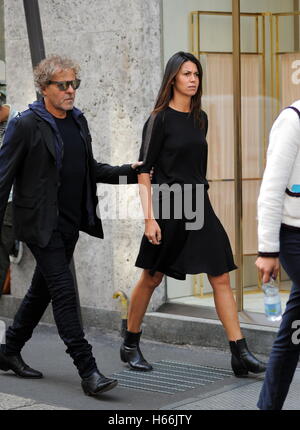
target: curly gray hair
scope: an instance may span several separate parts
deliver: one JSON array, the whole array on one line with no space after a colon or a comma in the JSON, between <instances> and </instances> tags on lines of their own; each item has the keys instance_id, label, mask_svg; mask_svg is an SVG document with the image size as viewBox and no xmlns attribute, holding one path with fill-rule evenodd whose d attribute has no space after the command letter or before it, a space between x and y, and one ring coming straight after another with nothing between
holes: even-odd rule
<instances>
[{"instance_id":1,"label":"curly gray hair","mask_svg":"<svg viewBox=\"0 0 300 430\"><path fill-rule=\"evenodd\" d=\"M48 81L51 80L52 76L56 73L66 70L73 70L76 78L78 78L80 69L79 65L71 59L66 57L62 57L58 55L50 55L43 60L35 67L34 72L34 79L35 85L38 90L41 94L44 88L48 85Z\"/></svg>"}]
</instances>

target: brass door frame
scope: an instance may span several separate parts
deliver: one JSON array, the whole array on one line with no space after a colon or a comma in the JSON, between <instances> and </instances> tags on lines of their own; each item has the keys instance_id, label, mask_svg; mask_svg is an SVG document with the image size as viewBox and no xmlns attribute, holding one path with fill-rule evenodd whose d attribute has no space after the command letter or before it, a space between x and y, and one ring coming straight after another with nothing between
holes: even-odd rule
<instances>
[{"instance_id":1,"label":"brass door frame","mask_svg":"<svg viewBox=\"0 0 300 430\"><path fill-rule=\"evenodd\" d=\"M234 178L230 179L235 182L235 258L238 268L235 274L235 288L238 311L243 311L243 294L244 290L243 273L244 256L243 251L243 194L242 183L246 179L242 177L242 152L241 119L241 54L253 54L262 55L262 90L263 104L262 113L263 117L262 121L263 125L263 164L265 167L266 161L267 139L267 116L266 99L267 93L266 70L267 61L271 60L270 76L271 86L271 92L273 117L277 115L280 108L279 103L280 96L279 77L279 55L287 52L280 52L279 45L280 36L279 31L279 21L281 17L288 16L294 16L296 22L297 17L300 17L300 11L295 10L294 12L280 13L263 12L259 13L240 13L240 0L232 0L232 12L208 11L193 11L190 15L190 29L191 51L196 57L200 59L200 55L211 53L232 53L233 57L233 89L234 107L233 111L234 125ZM232 52L204 51L200 45L200 28L201 22L200 17L203 15L222 16L227 16L232 17L232 42L233 40ZM250 17L256 20L256 50L249 52L241 52L241 42L240 21L243 16ZM270 55L267 56L266 41L267 23L269 24L270 44ZM194 292L200 287L200 295L203 295L203 279L201 278L199 283L194 278ZM299 43L295 40L294 52L299 52ZM228 181L228 179L210 179L209 182ZM299 23L297 19L296 31L299 35ZM278 101L275 108L273 100ZM294 1L294 10L296 7L296 1ZM254 180L263 178L248 178Z\"/></svg>"},{"instance_id":2,"label":"brass door frame","mask_svg":"<svg viewBox=\"0 0 300 430\"><path fill-rule=\"evenodd\" d=\"M243 292L244 288L243 275L243 200L242 177L242 150L241 127L241 60L240 37L240 0L232 0L232 26L233 48L233 86L234 108L233 116L234 120L234 160L235 182L235 257L238 268L235 274L235 286L237 307L238 311L243 311Z\"/></svg>"},{"instance_id":3,"label":"brass door frame","mask_svg":"<svg viewBox=\"0 0 300 430\"><path fill-rule=\"evenodd\" d=\"M233 86L234 108L233 114L234 122L234 177L233 179L235 186L235 260L238 267L235 273L235 287L236 299L238 311L243 311L243 296L244 292L243 271L244 260L243 247L243 190L242 186L243 182L242 171L242 147L241 124L241 54L255 54L262 55L263 61L262 61L263 113L263 144L266 149L266 109L265 105L266 85L266 74L265 69L266 53L265 24L266 14L262 13L240 13L240 0L232 0L232 12L202 11L195 11L191 12L191 41L192 53L200 59L200 55L209 53L209 51L202 51L200 47L200 16L205 15L232 16L233 66ZM253 17L256 21L256 51L252 52L241 52L240 35L240 19L242 16ZM203 280L201 276L198 284L196 277L194 277L193 284L194 292L200 287L200 295L203 295ZM261 51L259 40L259 20L260 16L262 29L261 32ZM222 179L211 179L210 182L223 181ZM195 41L195 32L196 34L196 44ZM219 52L222 53L231 53L229 52Z\"/></svg>"}]
</instances>

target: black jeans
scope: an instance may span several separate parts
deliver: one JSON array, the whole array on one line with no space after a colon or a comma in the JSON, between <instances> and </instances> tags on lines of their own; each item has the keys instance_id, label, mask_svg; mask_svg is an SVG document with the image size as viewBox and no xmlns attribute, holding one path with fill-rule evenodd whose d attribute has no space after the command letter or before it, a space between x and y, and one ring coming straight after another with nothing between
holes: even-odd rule
<instances>
[{"instance_id":1,"label":"black jeans","mask_svg":"<svg viewBox=\"0 0 300 430\"><path fill-rule=\"evenodd\" d=\"M35 328L45 311L50 301L52 302L53 313L60 337L67 347L66 352L70 354L81 377L87 377L97 368L95 360L92 354L92 348L84 337L84 333L81 327L77 307L77 301L73 278L69 266L78 238L78 231L72 234L63 233L55 230L48 245L44 248L29 244L28 245L37 263L30 288L24 298L14 319L13 325L8 328L6 334L6 345L5 349L7 354L16 354L20 352L26 341L30 339Z\"/></svg>"},{"instance_id":2,"label":"black jeans","mask_svg":"<svg viewBox=\"0 0 300 430\"><path fill-rule=\"evenodd\" d=\"M10 266L10 262L9 255L13 248L14 242L14 236L12 222L12 204L8 203L5 213L3 225L1 230L0 247L0 297L2 292L5 280L6 280L7 273Z\"/></svg>"},{"instance_id":3,"label":"black jeans","mask_svg":"<svg viewBox=\"0 0 300 430\"><path fill-rule=\"evenodd\" d=\"M280 233L280 262L291 279L293 283L291 291L277 336L273 345L266 372L264 382L257 405L259 409L268 410L281 410L288 393L289 388L292 381L299 358L300 348L300 336L297 331L300 326L300 231L292 230L282 227ZM299 321L294 328L292 325L294 321Z\"/></svg>"}]
</instances>

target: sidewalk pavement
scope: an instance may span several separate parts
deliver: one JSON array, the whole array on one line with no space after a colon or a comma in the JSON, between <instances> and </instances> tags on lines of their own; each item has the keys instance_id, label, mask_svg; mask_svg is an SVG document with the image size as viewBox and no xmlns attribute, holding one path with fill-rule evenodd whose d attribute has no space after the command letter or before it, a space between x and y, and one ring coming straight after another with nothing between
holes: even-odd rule
<instances>
[{"instance_id":1,"label":"sidewalk pavement","mask_svg":"<svg viewBox=\"0 0 300 430\"><path fill-rule=\"evenodd\" d=\"M54 326L41 323L36 329L32 338L25 346L22 355L25 361L33 367L43 372L45 378L37 380L31 379L26 380L15 376L13 372L0 372L0 410L100 410L105 411L148 410L169 410L174 411L191 410L257 410L256 404L264 375L255 375L245 378L236 378L231 371L229 349L225 351L215 349L185 345L181 346L150 341L142 340L142 350L145 356L154 366L154 371L145 373L129 371L126 364L122 363L119 358L120 335L116 332L101 333L95 328L85 329L87 340L92 344L99 370L107 376L114 375L119 381L119 385L114 389L96 398L84 395L80 383L80 379L70 357L65 352L66 347L60 339ZM295 375L284 409L300 410L299 394L300 390L300 368L298 368ZM259 355L260 359L267 360L266 356ZM2 318L8 325L10 320Z\"/></svg>"}]
</instances>

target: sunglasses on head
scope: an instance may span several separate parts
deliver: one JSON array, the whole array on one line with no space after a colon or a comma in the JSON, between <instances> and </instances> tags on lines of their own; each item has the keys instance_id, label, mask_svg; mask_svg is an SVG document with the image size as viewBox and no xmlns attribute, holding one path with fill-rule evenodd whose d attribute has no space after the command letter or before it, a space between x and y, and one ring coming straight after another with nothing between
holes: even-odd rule
<instances>
[{"instance_id":1,"label":"sunglasses on head","mask_svg":"<svg viewBox=\"0 0 300 430\"><path fill-rule=\"evenodd\" d=\"M53 84L55 84L58 88L60 91L64 91L68 90L70 84L74 91L75 90L79 88L81 80L79 79L74 79L76 80L66 81L48 81L48 85Z\"/></svg>"}]
</instances>

